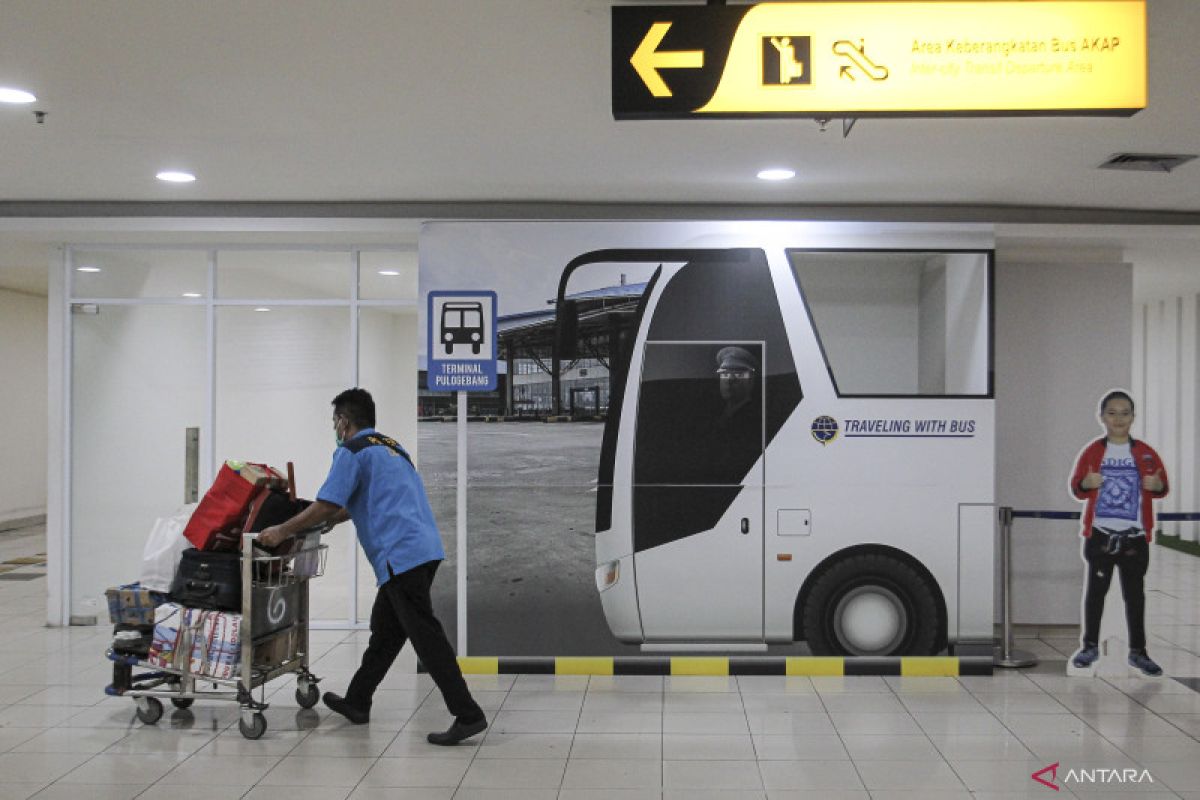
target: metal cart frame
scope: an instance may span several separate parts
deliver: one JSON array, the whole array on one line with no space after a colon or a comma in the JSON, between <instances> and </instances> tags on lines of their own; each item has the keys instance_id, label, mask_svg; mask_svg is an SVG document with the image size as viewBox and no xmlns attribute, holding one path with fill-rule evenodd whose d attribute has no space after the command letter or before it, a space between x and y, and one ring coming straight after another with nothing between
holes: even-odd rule
<instances>
[{"instance_id":1,"label":"metal cart frame","mask_svg":"<svg viewBox=\"0 0 1200 800\"><path fill-rule=\"evenodd\" d=\"M318 678L309 671L309 606L308 581L325 573L328 545L319 543L321 535L331 529L327 526L301 532L302 545L289 555L271 555L254 549L258 533L243 533L241 551L242 622L239 632L240 662L236 677L220 678L190 671L196 628L181 625L171 668L149 663L140 658L108 650L107 657L114 662L114 683L105 689L109 695L134 697L138 720L153 725L162 717L164 708L160 698L168 698L176 708L187 709L197 699L232 701L240 706L239 730L246 739L259 739L267 729L265 684L285 674L297 674L296 702L303 708L312 708L319 701ZM255 589L279 589L298 585L296 616L291 623L257 637L253 629ZM276 649L283 640L280 657L255 663L255 650L269 646ZM145 667L154 671L133 675L134 667ZM201 667L207 662L207 653L202 650ZM212 684L213 690L199 688L199 684ZM259 689L259 699L254 699L254 690Z\"/></svg>"}]
</instances>

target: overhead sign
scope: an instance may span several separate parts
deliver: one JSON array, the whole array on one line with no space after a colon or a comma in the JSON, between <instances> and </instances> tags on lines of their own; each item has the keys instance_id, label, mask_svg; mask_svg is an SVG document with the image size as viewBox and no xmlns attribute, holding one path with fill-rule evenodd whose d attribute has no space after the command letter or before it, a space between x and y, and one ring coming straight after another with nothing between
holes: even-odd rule
<instances>
[{"instance_id":1,"label":"overhead sign","mask_svg":"<svg viewBox=\"0 0 1200 800\"><path fill-rule=\"evenodd\" d=\"M728 6L618 6L613 8L612 110L616 119L775 116L800 117L986 115L1130 115L1147 106L1146 0L979 0L972 2L937 2L807 2Z\"/></svg>"},{"instance_id":2,"label":"overhead sign","mask_svg":"<svg viewBox=\"0 0 1200 800\"><path fill-rule=\"evenodd\" d=\"M497 388L496 292L480 290L476 291L433 291L428 296L428 329L427 388L432 391L493 391Z\"/></svg>"}]
</instances>

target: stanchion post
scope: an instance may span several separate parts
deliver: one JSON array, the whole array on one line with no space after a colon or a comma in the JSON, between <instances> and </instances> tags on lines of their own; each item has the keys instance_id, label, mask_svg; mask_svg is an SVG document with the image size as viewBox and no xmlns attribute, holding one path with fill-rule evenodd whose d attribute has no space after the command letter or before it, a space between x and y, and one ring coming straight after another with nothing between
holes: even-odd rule
<instances>
[{"instance_id":1,"label":"stanchion post","mask_svg":"<svg viewBox=\"0 0 1200 800\"><path fill-rule=\"evenodd\" d=\"M1037 660L1032 654L1015 651L1013 647L1011 575L1012 549L1011 543L1012 533L1013 508L1005 506L999 509L1001 532L1000 540L1001 550L1002 637L999 654L994 657L994 667L1017 668L1033 666L1037 664Z\"/></svg>"}]
</instances>

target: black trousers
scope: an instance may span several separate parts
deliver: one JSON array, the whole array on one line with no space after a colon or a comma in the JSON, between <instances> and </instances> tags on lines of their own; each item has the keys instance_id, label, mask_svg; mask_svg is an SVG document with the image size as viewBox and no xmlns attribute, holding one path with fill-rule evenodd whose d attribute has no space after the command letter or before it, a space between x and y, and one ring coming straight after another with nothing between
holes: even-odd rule
<instances>
[{"instance_id":1,"label":"black trousers","mask_svg":"<svg viewBox=\"0 0 1200 800\"><path fill-rule=\"evenodd\" d=\"M417 655L441 692L448 709L461 722L473 722L483 717L483 712L472 697L457 663L456 655L439 621L434 615L430 592L433 579L440 562L433 560L395 576L378 589L370 620L371 635L360 666L351 680L345 699L356 708L369 709L375 692L407 640L411 640Z\"/></svg>"},{"instance_id":2,"label":"black trousers","mask_svg":"<svg viewBox=\"0 0 1200 800\"><path fill-rule=\"evenodd\" d=\"M1118 571L1125 607L1130 649L1144 651L1146 644L1144 621L1145 604L1144 591L1144 579L1149 563L1149 546L1145 537L1132 538L1121 553L1112 555L1104 551L1104 535L1096 530L1084 542L1084 556L1088 565L1084 609L1085 615L1084 646L1096 646L1099 641L1099 633L1105 598L1110 586L1114 569Z\"/></svg>"}]
</instances>

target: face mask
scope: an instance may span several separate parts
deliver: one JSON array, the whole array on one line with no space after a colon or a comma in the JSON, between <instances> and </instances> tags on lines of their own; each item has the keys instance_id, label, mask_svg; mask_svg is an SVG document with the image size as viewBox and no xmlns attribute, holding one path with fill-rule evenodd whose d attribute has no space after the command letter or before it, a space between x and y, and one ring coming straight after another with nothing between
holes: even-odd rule
<instances>
[{"instance_id":1,"label":"face mask","mask_svg":"<svg viewBox=\"0 0 1200 800\"><path fill-rule=\"evenodd\" d=\"M339 429L338 425L335 423L334 432L335 444L339 447L343 445L345 440Z\"/></svg>"}]
</instances>

